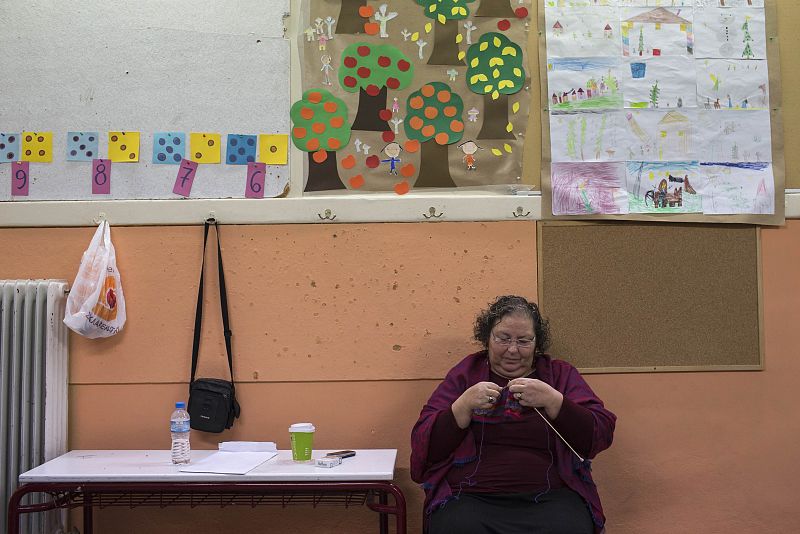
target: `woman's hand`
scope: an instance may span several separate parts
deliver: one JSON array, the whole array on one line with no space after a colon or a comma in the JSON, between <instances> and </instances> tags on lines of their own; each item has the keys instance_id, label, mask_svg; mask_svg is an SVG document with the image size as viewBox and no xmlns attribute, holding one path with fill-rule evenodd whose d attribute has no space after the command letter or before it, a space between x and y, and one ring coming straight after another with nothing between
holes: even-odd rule
<instances>
[{"instance_id":1,"label":"woman's hand","mask_svg":"<svg viewBox=\"0 0 800 534\"><path fill-rule=\"evenodd\" d=\"M556 418L560 411L563 400L563 394L553 388L541 380L528 378L516 378L508 382L508 387L511 394L522 406L529 407L544 408L547 415L551 420Z\"/></svg>"},{"instance_id":2,"label":"woman's hand","mask_svg":"<svg viewBox=\"0 0 800 534\"><path fill-rule=\"evenodd\" d=\"M471 421L473 409L491 409L499 398L502 390L498 385L492 382L479 382L469 388L457 399L453 403L451 408L457 423L460 428L467 428Z\"/></svg>"}]
</instances>

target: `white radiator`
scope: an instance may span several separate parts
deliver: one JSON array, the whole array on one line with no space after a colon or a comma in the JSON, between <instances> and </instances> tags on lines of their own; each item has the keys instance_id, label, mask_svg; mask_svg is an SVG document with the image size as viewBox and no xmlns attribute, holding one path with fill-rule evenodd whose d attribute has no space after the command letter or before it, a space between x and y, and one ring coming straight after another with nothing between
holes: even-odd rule
<instances>
[{"instance_id":1,"label":"white radiator","mask_svg":"<svg viewBox=\"0 0 800 534\"><path fill-rule=\"evenodd\" d=\"M4 531L7 524L7 502L17 486L19 474L66 452L67 426L67 387L68 383L67 330L63 322L67 283L60 280L0 280L0 454L0 531ZM57 532L63 515L51 512L46 514L26 514L21 523L21 532L33 534Z\"/></svg>"}]
</instances>

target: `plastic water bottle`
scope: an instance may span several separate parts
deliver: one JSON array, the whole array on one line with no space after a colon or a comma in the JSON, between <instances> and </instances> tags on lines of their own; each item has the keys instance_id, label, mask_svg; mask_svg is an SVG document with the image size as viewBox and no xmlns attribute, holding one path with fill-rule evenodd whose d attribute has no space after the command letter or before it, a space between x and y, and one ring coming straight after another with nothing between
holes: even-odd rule
<instances>
[{"instance_id":1,"label":"plastic water bottle","mask_svg":"<svg viewBox=\"0 0 800 534\"><path fill-rule=\"evenodd\" d=\"M190 415L186 410L186 406L185 402L176 402L174 411L172 412L170 420L170 426L172 442L171 449L172 464L188 464L190 460Z\"/></svg>"}]
</instances>

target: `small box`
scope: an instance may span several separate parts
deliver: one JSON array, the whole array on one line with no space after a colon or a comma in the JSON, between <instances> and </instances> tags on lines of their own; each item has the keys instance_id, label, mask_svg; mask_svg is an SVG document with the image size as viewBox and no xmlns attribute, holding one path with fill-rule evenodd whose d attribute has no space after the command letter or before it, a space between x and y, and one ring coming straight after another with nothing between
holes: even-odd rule
<instances>
[{"instance_id":1,"label":"small box","mask_svg":"<svg viewBox=\"0 0 800 534\"><path fill-rule=\"evenodd\" d=\"M343 460L339 457L323 457L317 459L315 463L315 467L331 468L341 464Z\"/></svg>"}]
</instances>

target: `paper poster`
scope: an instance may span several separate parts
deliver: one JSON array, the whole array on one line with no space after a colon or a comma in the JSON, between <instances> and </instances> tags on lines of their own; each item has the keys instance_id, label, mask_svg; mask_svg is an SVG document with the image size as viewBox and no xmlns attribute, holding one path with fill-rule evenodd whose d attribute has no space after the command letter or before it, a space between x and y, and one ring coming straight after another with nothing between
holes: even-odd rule
<instances>
[{"instance_id":1,"label":"paper poster","mask_svg":"<svg viewBox=\"0 0 800 534\"><path fill-rule=\"evenodd\" d=\"M761 7L765 7L764 0L694 0L695 6L700 7Z\"/></svg>"},{"instance_id":2,"label":"paper poster","mask_svg":"<svg viewBox=\"0 0 800 534\"><path fill-rule=\"evenodd\" d=\"M702 59L696 62L697 73L697 88L698 104L705 109L726 110L764 110L769 109L769 86L767 62L762 60Z\"/></svg>"},{"instance_id":3,"label":"paper poster","mask_svg":"<svg viewBox=\"0 0 800 534\"><path fill-rule=\"evenodd\" d=\"M626 156L620 150L623 143L624 134L623 113L618 111L597 111L591 112L550 114L551 160L555 162L582 161L618 161Z\"/></svg>"},{"instance_id":4,"label":"paper poster","mask_svg":"<svg viewBox=\"0 0 800 534\"><path fill-rule=\"evenodd\" d=\"M699 137L698 142L703 148L703 159L713 161L736 162L772 162L770 114L768 110L752 111L704 111L699 112Z\"/></svg>"},{"instance_id":5,"label":"paper poster","mask_svg":"<svg viewBox=\"0 0 800 534\"><path fill-rule=\"evenodd\" d=\"M550 108L551 112L566 111L593 110L621 108L623 104L622 93L619 80L619 58L589 58L556 58L548 59L547 67Z\"/></svg>"},{"instance_id":6,"label":"paper poster","mask_svg":"<svg viewBox=\"0 0 800 534\"><path fill-rule=\"evenodd\" d=\"M620 71L620 82L626 108L678 108L697 107L695 61L689 57L670 56L668 57L640 58L627 58Z\"/></svg>"},{"instance_id":7,"label":"paper poster","mask_svg":"<svg viewBox=\"0 0 800 534\"><path fill-rule=\"evenodd\" d=\"M626 8L621 10L621 18L622 48L624 56L640 57L671 56L689 56L693 55L694 40L691 10L671 8L658 7L654 9L646 8Z\"/></svg>"},{"instance_id":8,"label":"paper poster","mask_svg":"<svg viewBox=\"0 0 800 534\"><path fill-rule=\"evenodd\" d=\"M621 159L629 160L660 161L683 161L695 159L701 143L698 138L697 127L697 110L685 109L671 111L649 110L625 110L624 115L624 127L625 133L621 145Z\"/></svg>"},{"instance_id":9,"label":"paper poster","mask_svg":"<svg viewBox=\"0 0 800 534\"><path fill-rule=\"evenodd\" d=\"M551 180L552 188L552 210L554 215L617 214L628 214L628 201L625 186L625 168L623 163L553 163Z\"/></svg>"},{"instance_id":10,"label":"paper poster","mask_svg":"<svg viewBox=\"0 0 800 534\"><path fill-rule=\"evenodd\" d=\"M618 0L620 6L623 7L692 7L697 0Z\"/></svg>"},{"instance_id":11,"label":"paper poster","mask_svg":"<svg viewBox=\"0 0 800 534\"><path fill-rule=\"evenodd\" d=\"M626 185L629 198L629 209L631 213L702 213L702 200L698 190L703 177L698 162L655 162L629 161L625 164L626 172Z\"/></svg>"},{"instance_id":12,"label":"paper poster","mask_svg":"<svg viewBox=\"0 0 800 534\"><path fill-rule=\"evenodd\" d=\"M696 57L701 58L726 58L750 60L755 59L766 59L766 47L765 14L764 9L748 8L724 8L709 7L694 9L696 44L697 42Z\"/></svg>"},{"instance_id":13,"label":"paper poster","mask_svg":"<svg viewBox=\"0 0 800 534\"><path fill-rule=\"evenodd\" d=\"M579 7L601 6L601 7L608 6L616 6L623 0L545 0L545 7L557 7L561 8L568 7L574 7L581 8Z\"/></svg>"},{"instance_id":14,"label":"paper poster","mask_svg":"<svg viewBox=\"0 0 800 534\"><path fill-rule=\"evenodd\" d=\"M587 8L554 8L545 10L545 21L548 57L618 56L621 52L621 43L619 17L619 11L615 8L589 7Z\"/></svg>"},{"instance_id":15,"label":"paper poster","mask_svg":"<svg viewBox=\"0 0 800 534\"><path fill-rule=\"evenodd\" d=\"M701 163L701 169L705 176L705 181L702 187L703 203L703 211L708 214L773 214L775 210L774 201L774 178L771 163Z\"/></svg>"}]
</instances>

